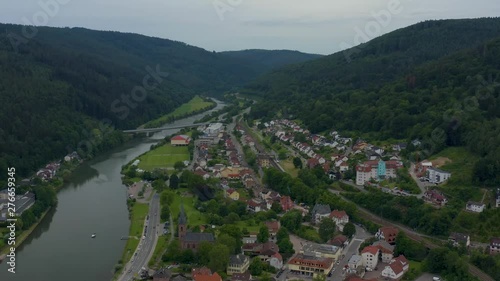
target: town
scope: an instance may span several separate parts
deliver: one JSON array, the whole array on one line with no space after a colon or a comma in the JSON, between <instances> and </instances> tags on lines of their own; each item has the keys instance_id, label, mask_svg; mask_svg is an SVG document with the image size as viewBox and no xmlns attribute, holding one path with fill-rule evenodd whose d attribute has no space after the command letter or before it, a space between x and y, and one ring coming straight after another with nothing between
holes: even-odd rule
<instances>
[{"instance_id":1,"label":"town","mask_svg":"<svg viewBox=\"0 0 500 281\"><path fill-rule=\"evenodd\" d=\"M407 161L405 151L411 146L415 151L422 143L416 139L406 143L374 145L363 140L342 137L336 130L324 135L312 134L294 122L286 119L248 124L239 117L235 117L230 124L216 123L197 128L192 140L192 132L172 136L164 145L174 147L192 146L192 160L182 162L181 168L172 172L183 174L179 176L182 187L170 180L170 192L181 192L180 203L170 205L170 215L177 214L171 227L167 219L163 234L170 238L161 262L154 264L155 269L138 271L141 278L151 277L155 280L214 280L318 280L439 280L438 276L422 273L422 259L404 247L422 247L418 239L412 243L415 234L387 220L368 228L358 216L353 222L351 210L335 208L329 204L302 202L293 197L289 187L280 193L270 177L274 171L295 175L310 171L327 184L332 195L343 197L343 188L363 194L380 192L395 197L415 198L435 209L445 208L449 200L439 188L455 175L442 169L442 159L430 160L424 159L414 163ZM490 244L471 241L471 234L452 232L441 244L464 249L481 248L493 256L500 251L499 237L490 237ZM493 195L492 202L485 202L486 195L481 202L468 201L463 207L464 212L481 213L487 208L500 208L500 188ZM182 201L185 196L198 199ZM199 202L189 206L189 202Z\"/></svg>"}]
</instances>

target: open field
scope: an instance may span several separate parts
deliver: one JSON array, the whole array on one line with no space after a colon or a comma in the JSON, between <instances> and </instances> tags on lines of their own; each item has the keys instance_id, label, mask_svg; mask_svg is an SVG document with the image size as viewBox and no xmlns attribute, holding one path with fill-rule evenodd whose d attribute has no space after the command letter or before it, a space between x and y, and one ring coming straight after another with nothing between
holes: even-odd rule
<instances>
[{"instance_id":1,"label":"open field","mask_svg":"<svg viewBox=\"0 0 500 281\"><path fill-rule=\"evenodd\" d=\"M214 105L214 102L208 102L204 100L198 96L196 96L187 103L183 104L172 112L159 118L146 123L143 127L152 127L161 126L174 120L180 118L185 117L194 113L202 111L204 109Z\"/></svg>"},{"instance_id":2,"label":"open field","mask_svg":"<svg viewBox=\"0 0 500 281\"><path fill-rule=\"evenodd\" d=\"M188 219L188 223L189 227L197 226L206 224L206 218L202 213L195 209L194 204L197 199L193 196L185 194L188 192L187 189L180 189L176 190L174 200L170 206L171 214L173 218L175 224L177 224L177 220L180 210L181 202L183 203L185 212Z\"/></svg>"},{"instance_id":3,"label":"open field","mask_svg":"<svg viewBox=\"0 0 500 281\"><path fill-rule=\"evenodd\" d=\"M179 161L185 161L190 159L189 154L188 148L185 146L171 146L170 144L166 144L147 153L139 157L140 162L137 167L144 170L151 171L157 168L162 168L173 169L174 164Z\"/></svg>"},{"instance_id":4,"label":"open field","mask_svg":"<svg viewBox=\"0 0 500 281\"><path fill-rule=\"evenodd\" d=\"M280 163L284 170L293 177L297 177L298 175L298 169L294 166L292 158L288 158L290 159L282 160L281 163ZM305 165L305 163L302 164Z\"/></svg>"},{"instance_id":5,"label":"open field","mask_svg":"<svg viewBox=\"0 0 500 281\"><path fill-rule=\"evenodd\" d=\"M129 234L130 237L127 241L124 252L122 257L122 261L126 262L130 259L137 247L141 238L143 232L144 226L144 222L149 210L149 205L145 204L135 203L132 209L131 216L131 224Z\"/></svg>"},{"instance_id":6,"label":"open field","mask_svg":"<svg viewBox=\"0 0 500 281\"><path fill-rule=\"evenodd\" d=\"M440 162L437 164L445 164L441 166L440 165L440 169L451 172L452 174L448 184L467 185L472 182L472 174L475 163L478 161L478 156L471 153L464 147L449 147L440 152L429 159L430 161L435 162L433 161Z\"/></svg>"}]
</instances>

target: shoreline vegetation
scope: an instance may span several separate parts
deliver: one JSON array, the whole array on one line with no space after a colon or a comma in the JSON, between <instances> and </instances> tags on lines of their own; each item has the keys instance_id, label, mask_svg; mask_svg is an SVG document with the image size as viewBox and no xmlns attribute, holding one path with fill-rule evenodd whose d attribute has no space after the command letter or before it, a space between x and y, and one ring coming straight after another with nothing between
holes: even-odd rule
<instances>
[{"instance_id":1,"label":"shoreline vegetation","mask_svg":"<svg viewBox=\"0 0 500 281\"><path fill-rule=\"evenodd\" d=\"M38 226L52 208L53 207L49 207L40 217L40 219L35 222L28 230L22 231L19 236L18 234L16 237L16 244L15 248L17 249L32 233ZM4 247L0 249L0 263L1 263L7 254L10 248L9 244L4 246Z\"/></svg>"},{"instance_id":2,"label":"shoreline vegetation","mask_svg":"<svg viewBox=\"0 0 500 281\"><path fill-rule=\"evenodd\" d=\"M152 128L159 127L177 120L189 117L212 109L216 107L218 103L207 97L196 96L188 102L182 105L176 109L172 112L157 119L147 122L138 128Z\"/></svg>"}]
</instances>

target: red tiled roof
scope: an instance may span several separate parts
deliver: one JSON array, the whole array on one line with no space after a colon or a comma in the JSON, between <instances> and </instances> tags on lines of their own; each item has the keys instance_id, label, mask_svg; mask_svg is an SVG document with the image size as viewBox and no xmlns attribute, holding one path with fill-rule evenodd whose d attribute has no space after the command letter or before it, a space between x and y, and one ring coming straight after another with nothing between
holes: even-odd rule
<instances>
[{"instance_id":1,"label":"red tiled roof","mask_svg":"<svg viewBox=\"0 0 500 281\"><path fill-rule=\"evenodd\" d=\"M222 280L221 276L217 273L214 273L212 274L211 270L205 267L202 268L194 269L193 268L192 274L193 280L196 281L222 281Z\"/></svg>"},{"instance_id":2,"label":"red tiled roof","mask_svg":"<svg viewBox=\"0 0 500 281\"><path fill-rule=\"evenodd\" d=\"M344 218L348 214L344 211L335 210L331 212L330 217L331 218L335 218L333 217L340 219Z\"/></svg>"},{"instance_id":3,"label":"red tiled roof","mask_svg":"<svg viewBox=\"0 0 500 281\"><path fill-rule=\"evenodd\" d=\"M181 135L178 135L173 137L172 136L171 140L188 140L189 138L185 136Z\"/></svg>"},{"instance_id":4,"label":"red tiled roof","mask_svg":"<svg viewBox=\"0 0 500 281\"><path fill-rule=\"evenodd\" d=\"M333 263L333 259L329 258L317 258L311 259L306 256L302 254L295 254L297 255L293 256L289 262L289 264L295 264L297 265L306 264L309 266L307 267L315 268L328 269L331 265Z\"/></svg>"},{"instance_id":5,"label":"red tiled roof","mask_svg":"<svg viewBox=\"0 0 500 281\"><path fill-rule=\"evenodd\" d=\"M368 246L364 248L361 253L363 254L364 253L369 253L373 255L377 255L377 254L379 250L379 248L374 246Z\"/></svg>"}]
</instances>

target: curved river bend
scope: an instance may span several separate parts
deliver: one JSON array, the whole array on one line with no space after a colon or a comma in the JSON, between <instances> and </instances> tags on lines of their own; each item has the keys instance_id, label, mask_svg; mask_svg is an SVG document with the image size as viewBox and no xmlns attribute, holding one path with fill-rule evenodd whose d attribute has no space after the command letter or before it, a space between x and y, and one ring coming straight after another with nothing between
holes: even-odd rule
<instances>
[{"instance_id":1,"label":"curved river bend","mask_svg":"<svg viewBox=\"0 0 500 281\"><path fill-rule=\"evenodd\" d=\"M150 138L132 141L119 148L105 154L90 162L85 163L76 169L69 181L58 194L58 207L50 211L31 235L16 251L16 274L7 272L8 266L5 261L0 266L0 281L31 281L35 280L44 281L110 281L113 275L113 268L121 256L126 242L120 238L128 235L130 223L126 203L126 188L121 182L120 170L122 166L150 149L151 145L168 135L173 134L179 130L168 130L161 133L157 133ZM196 120L215 110L220 109L226 105L218 101L217 107L201 114L176 121L168 126L179 126L192 124ZM95 232L97 237L93 240L90 235Z\"/></svg>"}]
</instances>

